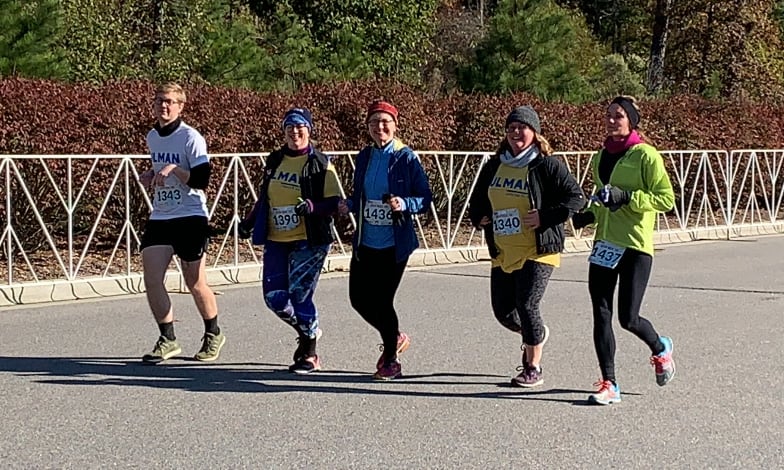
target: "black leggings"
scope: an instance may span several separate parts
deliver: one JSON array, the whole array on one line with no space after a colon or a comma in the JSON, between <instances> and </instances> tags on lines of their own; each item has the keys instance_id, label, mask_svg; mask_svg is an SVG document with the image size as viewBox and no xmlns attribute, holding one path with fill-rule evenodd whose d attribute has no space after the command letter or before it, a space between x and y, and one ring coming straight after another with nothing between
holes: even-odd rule
<instances>
[{"instance_id":1,"label":"black leggings","mask_svg":"<svg viewBox=\"0 0 784 470\"><path fill-rule=\"evenodd\" d=\"M539 345L544 339L544 326L539 307L549 280L555 267L527 259L522 268L510 273L505 273L499 266L491 269L491 302L494 314L499 323L511 331L522 334L523 342L528 345Z\"/></svg>"},{"instance_id":2,"label":"black leggings","mask_svg":"<svg viewBox=\"0 0 784 470\"><path fill-rule=\"evenodd\" d=\"M659 336L650 322L639 315L642 302L651 272L653 259L651 255L627 248L615 269L589 264L589 290L592 302L594 323L593 338L603 379L615 381L614 359L616 344L612 326L613 300L616 284L618 285L618 316L621 327L633 333L647 344L653 354L660 352L663 346L659 340Z\"/></svg>"},{"instance_id":3,"label":"black leggings","mask_svg":"<svg viewBox=\"0 0 784 470\"><path fill-rule=\"evenodd\" d=\"M399 286L407 261L395 262L395 247L379 250L359 245L357 254L353 256L350 263L349 288L349 296L352 307L372 326L379 331L384 345L384 351L396 351L399 331L399 324L397 314L394 307L394 297Z\"/></svg>"}]
</instances>

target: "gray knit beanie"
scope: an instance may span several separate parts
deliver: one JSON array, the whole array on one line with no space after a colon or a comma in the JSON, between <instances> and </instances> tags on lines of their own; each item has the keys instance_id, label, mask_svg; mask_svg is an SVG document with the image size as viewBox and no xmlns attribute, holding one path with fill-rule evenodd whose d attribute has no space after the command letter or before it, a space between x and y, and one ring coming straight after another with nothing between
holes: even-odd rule
<instances>
[{"instance_id":1,"label":"gray knit beanie","mask_svg":"<svg viewBox=\"0 0 784 470\"><path fill-rule=\"evenodd\" d=\"M541 134L541 128L539 116L531 106L526 105L517 107L511 111L506 120L505 126L508 127L511 122L518 122L526 125L533 129L537 134Z\"/></svg>"}]
</instances>

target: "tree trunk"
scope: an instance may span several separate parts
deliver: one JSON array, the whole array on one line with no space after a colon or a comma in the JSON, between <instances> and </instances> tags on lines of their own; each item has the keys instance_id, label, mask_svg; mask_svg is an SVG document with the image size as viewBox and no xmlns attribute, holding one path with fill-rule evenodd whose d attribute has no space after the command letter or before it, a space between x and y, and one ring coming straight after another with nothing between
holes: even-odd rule
<instances>
[{"instance_id":1,"label":"tree trunk","mask_svg":"<svg viewBox=\"0 0 784 470\"><path fill-rule=\"evenodd\" d=\"M151 6L151 26L152 36L150 39L150 44L149 67L154 74L158 66L160 52L163 47L163 19L164 15L163 6L164 0L153 0Z\"/></svg>"},{"instance_id":2,"label":"tree trunk","mask_svg":"<svg viewBox=\"0 0 784 470\"><path fill-rule=\"evenodd\" d=\"M647 81L647 93L650 95L656 95L660 93L662 89L664 80L664 65L668 34L669 32L669 13L674 0L656 0L656 4L654 14L654 21L652 31L652 39Z\"/></svg>"},{"instance_id":3,"label":"tree trunk","mask_svg":"<svg viewBox=\"0 0 784 470\"><path fill-rule=\"evenodd\" d=\"M707 89L710 82L713 66L711 60L711 52L714 30L714 5L710 2L707 7L707 13L706 26L703 33L703 43L700 66L699 86L698 93L703 94Z\"/></svg>"}]
</instances>

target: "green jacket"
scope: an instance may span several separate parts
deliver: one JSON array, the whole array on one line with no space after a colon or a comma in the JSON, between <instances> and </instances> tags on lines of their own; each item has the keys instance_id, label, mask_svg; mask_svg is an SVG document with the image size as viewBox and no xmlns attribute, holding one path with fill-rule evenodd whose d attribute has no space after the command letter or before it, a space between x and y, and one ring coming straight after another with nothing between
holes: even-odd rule
<instances>
[{"instance_id":1,"label":"green jacket","mask_svg":"<svg viewBox=\"0 0 784 470\"><path fill-rule=\"evenodd\" d=\"M653 236L657 213L671 211L674 206L674 192L661 155L653 146L643 143L630 147L617 163L611 174L610 181L599 181L599 162L604 151L599 151L592 160L592 171L597 193L606 183L631 192L631 201L614 212L599 204L592 204L586 211L594 212L596 229L594 241L604 240L619 246L633 249L652 255L654 254Z\"/></svg>"}]
</instances>

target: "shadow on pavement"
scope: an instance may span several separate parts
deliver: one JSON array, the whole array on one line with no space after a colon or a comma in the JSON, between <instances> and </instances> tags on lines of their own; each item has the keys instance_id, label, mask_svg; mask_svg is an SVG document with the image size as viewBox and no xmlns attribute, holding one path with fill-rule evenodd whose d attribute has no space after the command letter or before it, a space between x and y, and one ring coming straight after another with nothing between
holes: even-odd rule
<instances>
[{"instance_id":1,"label":"shadow on pavement","mask_svg":"<svg viewBox=\"0 0 784 470\"><path fill-rule=\"evenodd\" d=\"M35 382L42 384L88 386L104 385L176 389L193 392L264 393L310 392L336 394L359 394L383 396L411 396L441 398L469 398L537 400L580 404L588 390L546 389L525 390L499 383L497 379L505 376L482 374L440 372L407 376L391 382L375 382L367 372L328 370L306 375L289 373L285 364L255 363L223 363L208 365L191 360L177 360L155 365L143 364L136 358L78 357L0 357L0 373L11 373L25 377L36 377ZM470 388L487 388L493 386L495 391L470 391ZM569 395L579 394L580 399ZM492 381L480 381L483 377Z\"/></svg>"}]
</instances>

